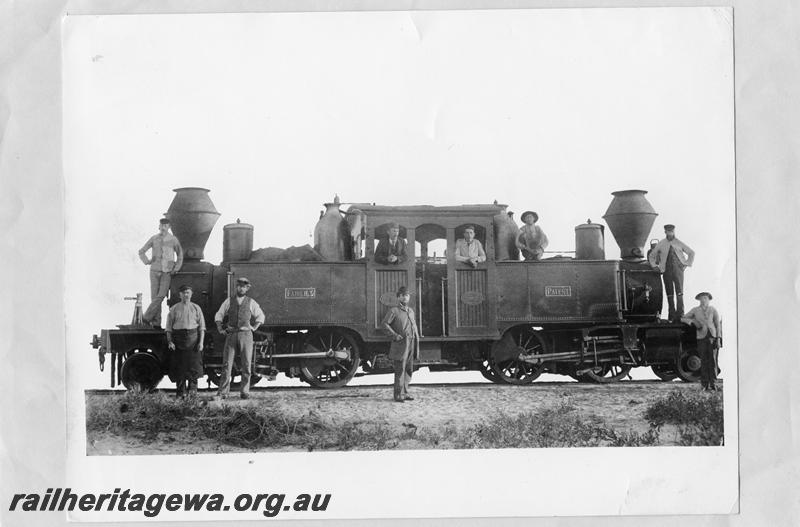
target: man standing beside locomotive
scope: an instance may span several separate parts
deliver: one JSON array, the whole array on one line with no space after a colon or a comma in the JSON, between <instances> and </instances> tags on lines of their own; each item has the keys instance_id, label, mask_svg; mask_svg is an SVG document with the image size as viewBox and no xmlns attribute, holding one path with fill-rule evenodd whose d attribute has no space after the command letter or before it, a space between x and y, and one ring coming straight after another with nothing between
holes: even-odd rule
<instances>
[{"instance_id":1,"label":"man standing beside locomotive","mask_svg":"<svg viewBox=\"0 0 800 527\"><path fill-rule=\"evenodd\" d=\"M476 268L478 263L486 261L486 255L481 243L479 240L475 239L475 228L470 225L465 227L463 239L459 239L456 243L455 258L458 262L466 263Z\"/></svg>"},{"instance_id":2,"label":"man standing beside locomotive","mask_svg":"<svg viewBox=\"0 0 800 527\"><path fill-rule=\"evenodd\" d=\"M192 288L188 285L182 285L179 290L181 301L170 308L166 322L166 336L169 349L173 352L170 363L172 376L175 380L177 388L177 398L185 395L188 382L188 395L193 396L197 395L197 379L203 375L202 356L204 338L206 330L204 317L201 308L196 304L191 302Z\"/></svg>"},{"instance_id":3,"label":"man standing beside locomotive","mask_svg":"<svg viewBox=\"0 0 800 527\"><path fill-rule=\"evenodd\" d=\"M520 229L516 242L516 246L521 252L526 261L536 260L540 260L544 253L544 249L549 245L549 240L541 228L535 224L539 218L537 213L532 211L527 211L522 214L521 220L525 223Z\"/></svg>"},{"instance_id":4,"label":"man standing beside locomotive","mask_svg":"<svg viewBox=\"0 0 800 527\"><path fill-rule=\"evenodd\" d=\"M675 226L667 223L664 227L666 237L657 244L648 257L648 261L653 268L657 268L661 272L668 303L668 319L673 322L677 322L684 315L683 289L684 269L692 265L695 255L694 251L675 237ZM674 301L677 294L677 307Z\"/></svg>"},{"instance_id":5,"label":"man standing beside locomotive","mask_svg":"<svg viewBox=\"0 0 800 527\"><path fill-rule=\"evenodd\" d=\"M375 261L382 264L399 264L405 262L406 258L406 241L399 236L400 229L398 223L393 223L389 225L387 237L380 240L376 249L374 257Z\"/></svg>"},{"instance_id":6,"label":"man standing beside locomotive","mask_svg":"<svg viewBox=\"0 0 800 527\"><path fill-rule=\"evenodd\" d=\"M415 399L408 394L408 389L413 372L414 360L419 358L419 334L417 328L413 309L409 306L410 296L405 287L400 287L397 292L398 305L390 308L384 317L381 326L392 339L389 354L389 358L393 361L394 375L394 384L393 393L395 402L402 402Z\"/></svg>"},{"instance_id":7,"label":"man standing beside locomotive","mask_svg":"<svg viewBox=\"0 0 800 527\"><path fill-rule=\"evenodd\" d=\"M721 346L721 324L718 312L710 303L712 296L709 292L700 292L695 298L700 301L700 305L690 310L680 321L696 326L697 349L701 360L701 382L703 390L717 390L715 385L717 369L716 353Z\"/></svg>"},{"instance_id":8,"label":"man standing beside locomotive","mask_svg":"<svg viewBox=\"0 0 800 527\"><path fill-rule=\"evenodd\" d=\"M150 265L151 303L143 315L143 320L156 327L160 327L161 321L161 306L169 290L171 276L180 270L183 260L183 253L180 243L176 237L169 233L170 223L168 219L162 218L159 223L159 233L151 237L139 251L139 256L145 265ZM149 260L146 255L147 250L151 250L151 256ZM173 260L174 256L177 260Z\"/></svg>"},{"instance_id":9,"label":"man standing beside locomotive","mask_svg":"<svg viewBox=\"0 0 800 527\"><path fill-rule=\"evenodd\" d=\"M229 394L233 361L238 351L240 363L241 379L240 395L242 399L248 399L249 395L251 371L251 364L253 356L253 333L265 320L265 315L256 301L246 295L250 287L249 279L241 277L236 280L236 294L231 298L227 298L220 307L215 316L215 321L218 332L226 337L223 354L223 369L218 391L218 398L224 398Z\"/></svg>"}]
</instances>

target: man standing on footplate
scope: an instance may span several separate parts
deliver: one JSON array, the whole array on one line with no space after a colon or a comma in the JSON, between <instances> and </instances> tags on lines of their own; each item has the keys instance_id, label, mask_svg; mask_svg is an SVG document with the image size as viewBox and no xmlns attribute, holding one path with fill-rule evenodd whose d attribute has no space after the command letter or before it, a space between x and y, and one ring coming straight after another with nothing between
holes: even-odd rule
<instances>
[{"instance_id":1,"label":"man standing on footplate","mask_svg":"<svg viewBox=\"0 0 800 527\"><path fill-rule=\"evenodd\" d=\"M691 266L694 260L695 252L684 243L675 237L675 225L667 224L664 228L666 237L657 244L648 255L648 260L651 266L661 272L668 303L668 319L672 322L679 322L684 313L683 291L684 269ZM675 301L677 295L677 307Z\"/></svg>"},{"instance_id":2,"label":"man standing on footplate","mask_svg":"<svg viewBox=\"0 0 800 527\"><path fill-rule=\"evenodd\" d=\"M394 402L401 402L415 400L409 395L408 390L414 367L414 360L419 360L419 335L416 324L414 311L408 304L410 300L410 295L405 287L400 287L397 292L398 305L390 308L384 317L381 326L392 339L389 354L389 358L393 361L394 375Z\"/></svg>"},{"instance_id":3,"label":"man standing on footplate","mask_svg":"<svg viewBox=\"0 0 800 527\"><path fill-rule=\"evenodd\" d=\"M215 316L215 320L218 332L226 337L223 353L223 369L220 381L217 398L224 399L229 394L233 361L238 351L241 380L240 394L242 399L248 399L250 386L251 366L253 355L253 333L265 320L265 315L256 301L246 295L250 287L249 279L241 277L236 280L236 293L233 297L225 299Z\"/></svg>"}]
</instances>

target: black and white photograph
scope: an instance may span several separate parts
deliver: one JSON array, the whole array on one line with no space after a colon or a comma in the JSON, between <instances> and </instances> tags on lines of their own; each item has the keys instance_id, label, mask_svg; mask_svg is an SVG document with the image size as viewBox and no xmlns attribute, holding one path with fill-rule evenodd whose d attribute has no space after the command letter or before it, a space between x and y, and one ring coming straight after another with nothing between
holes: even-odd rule
<instances>
[{"instance_id":1,"label":"black and white photograph","mask_svg":"<svg viewBox=\"0 0 800 527\"><path fill-rule=\"evenodd\" d=\"M766 323L786 305L754 295L753 248L772 243L774 270L760 269L766 284L781 281L796 252L776 229L752 233L760 219L748 200L769 211L771 187L741 183L743 158L740 97L750 85L740 75L733 6L485 8L466 6L417 9L302 10L263 12L64 11L58 31L61 182L41 200L43 222L56 222L64 246L41 246L53 270L17 274L18 285L63 271L63 288L51 301L60 305L58 362L37 371L41 395L63 407L62 421L49 421L64 443L61 478L11 489L5 506L11 515L60 513L70 522L305 520L492 520L536 518L740 515L744 443L772 441L745 422L762 414L745 395L757 389L791 427L791 416L757 371L791 366L754 348L755 336L769 334ZM12 193L2 200L10 226L35 210ZM38 347L43 335L28 326L14 340ZM15 321L41 311L27 301L12 309ZM11 371L13 387L32 372L21 364ZM48 415L26 402L30 421ZM3 449L18 452L16 438Z\"/></svg>"}]
</instances>

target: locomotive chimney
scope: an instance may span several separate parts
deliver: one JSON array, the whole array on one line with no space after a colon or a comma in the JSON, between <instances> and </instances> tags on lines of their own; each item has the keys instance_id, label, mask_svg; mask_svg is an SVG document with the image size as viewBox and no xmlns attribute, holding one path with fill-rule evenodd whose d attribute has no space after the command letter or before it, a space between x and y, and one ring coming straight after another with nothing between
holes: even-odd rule
<instances>
[{"instance_id":1,"label":"locomotive chimney","mask_svg":"<svg viewBox=\"0 0 800 527\"><path fill-rule=\"evenodd\" d=\"M624 190L611 193L614 197L608 209L603 217L608 225L621 251L620 258L624 260L641 260L643 256L642 249L651 230L657 214L651 205L645 197L647 191L641 190Z\"/></svg>"},{"instance_id":2,"label":"locomotive chimney","mask_svg":"<svg viewBox=\"0 0 800 527\"><path fill-rule=\"evenodd\" d=\"M184 252L184 260L202 260L204 248L212 230L220 215L208 195L209 189L193 187L173 189L176 194L168 210L165 215L170 221L173 232L180 242Z\"/></svg>"}]
</instances>

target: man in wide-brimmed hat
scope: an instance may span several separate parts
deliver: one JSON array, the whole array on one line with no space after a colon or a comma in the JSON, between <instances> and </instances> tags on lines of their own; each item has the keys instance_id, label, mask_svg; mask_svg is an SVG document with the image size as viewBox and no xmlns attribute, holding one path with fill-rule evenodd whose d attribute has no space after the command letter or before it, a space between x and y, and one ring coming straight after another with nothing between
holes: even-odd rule
<instances>
[{"instance_id":1,"label":"man in wide-brimmed hat","mask_svg":"<svg viewBox=\"0 0 800 527\"><path fill-rule=\"evenodd\" d=\"M384 330L392 339L389 352L389 358L393 361L394 375L394 399L397 403L415 399L408 393L408 389L414 368L414 360L419 358L419 334L417 328L413 309L409 306L410 296L406 287L400 287L397 292L397 306L391 307L384 317L381 325Z\"/></svg>"},{"instance_id":2,"label":"man in wide-brimmed hat","mask_svg":"<svg viewBox=\"0 0 800 527\"><path fill-rule=\"evenodd\" d=\"M675 224L664 225L665 237L649 252L648 260L651 266L661 272L668 303L668 317L670 321L676 322L683 316L684 310L683 293L684 269L692 265L696 253L684 243L675 237ZM677 307L675 301L677 296Z\"/></svg>"},{"instance_id":3,"label":"man in wide-brimmed hat","mask_svg":"<svg viewBox=\"0 0 800 527\"><path fill-rule=\"evenodd\" d=\"M542 229L536 224L539 218L537 213L532 211L527 211L522 214L521 220L525 223L520 229L516 242L516 246L521 252L525 260L540 260L544 254L544 250L548 245L549 241Z\"/></svg>"},{"instance_id":4,"label":"man in wide-brimmed hat","mask_svg":"<svg viewBox=\"0 0 800 527\"><path fill-rule=\"evenodd\" d=\"M698 354L701 360L701 383L704 390L716 390L715 384L717 372L716 354L721 345L721 322L717 310L709 304L713 296L708 292L701 292L695 297L701 304L692 309L680 320L685 323L696 326L696 333Z\"/></svg>"},{"instance_id":5,"label":"man in wide-brimmed hat","mask_svg":"<svg viewBox=\"0 0 800 527\"><path fill-rule=\"evenodd\" d=\"M247 295L250 288L250 281L243 276L236 279L236 292L234 296L225 300L220 307L215 316L215 320L218 332L226 336L223 354L223 369L218 390L218 398L225 398L229 391L233 361L238 352L240 361L241 380L240 393L242 399L249 399L249 394L251 371L251 365L253 354L253 333L265 320L265 315L256 301Z\"/></svg>"}]
</instances>

